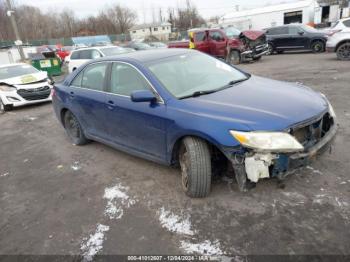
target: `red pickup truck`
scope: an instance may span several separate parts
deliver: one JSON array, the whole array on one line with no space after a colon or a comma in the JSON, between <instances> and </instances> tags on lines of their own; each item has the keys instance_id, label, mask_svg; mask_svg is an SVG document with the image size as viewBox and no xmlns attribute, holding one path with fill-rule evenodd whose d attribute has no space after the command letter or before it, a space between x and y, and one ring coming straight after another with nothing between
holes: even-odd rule
<instances>
[{"instance_id":1,"label":"red pickup truck","mask_svg":"<svg viewBox=\"0 0 350 262\"><path fill-rule=\"evenodd\" d=\"M223 59L232 64L238 64L243 61L250 60L259 60L261 56L267 53L268 47L266 40L266 34L262 31L255 31L251 30L242 32L232 27L228 27L224 29L194 29L188 31L190 37L190 41L182 41L170 42L168 45L169 48L194 48L198 50Z\"/></svg>"}]
</instances>

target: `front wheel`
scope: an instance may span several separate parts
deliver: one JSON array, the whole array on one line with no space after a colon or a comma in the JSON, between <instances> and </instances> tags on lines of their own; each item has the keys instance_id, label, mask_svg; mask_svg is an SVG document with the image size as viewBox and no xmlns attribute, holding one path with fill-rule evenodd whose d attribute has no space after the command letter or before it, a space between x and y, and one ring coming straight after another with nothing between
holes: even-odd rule
<instances>
[{"instance_id":1,"label":"front wheel","mask_svg":"<svg viewBox=\"0 0 350 262\"><path fill-rule=\"evenodd\" d=\"M83 145L87 143L88 141L85 136L83 132L82 128L77 119L70 111L67 111L64 115L64 127L69 138L74 145Z\"/></svg>"},{"instance_id":2,"label":"front wheel","mask_svg":"<svg viewBox=\"0 0 350 262\"><path fill-rule=\"evenodd\" d=\"M312 43L311 48L314 54L315 53L320 53L325 51L325 46L324 42L320 41L316 41Z\"/></svg>"},{"instance_id":3,"label":"front wheel","mask_svg":"<svg viewBox=\"0 0 350 262\"><path fill-rule=\"evenodd\" d=\"M267 51L266 55L273 55L274 51L274 49L272 45L273 44L268 43Z\"/></svg>"},{"instance_id":4,"label":"front wheel","mask_svg":"<svg viewBox=\"0 0 350 262\"><path fill-rule=\"evenodd\" d=\"M350 42L346 42L346 43L340 45L337 50L337 52L336 50L337 56L339 60L348 61L350 60Z\"/></svg>"},{"instance_id":5,"label":"front wheel","mask_svg":"<svg viewBox=\"0 0 350 262\"><path fill-rule=\"evenodd\" d=\"M211 155L207 143L201 139L193 137L186 137L183 141L180 149L179 156L179 160L181 169L182 181L182 185L183 189L188 196L196 198L200 198L208 196L210 192L212 171L211 170Z\"/></svg>"},{"instance_id":6,"label":"front wheel","mask_svg":"<svg viewBox=\"0 0 350 262\"><path fill-rule=\"evenodd\" d=\"M241 56L239 51L235 50L232 50L229 54L227 60L228 63L232 65L236 65L240 64L241 60Z\"/></svg>"},{"instance_id":7,"label":"front wheel","mask_svg":"<svg viewBox=\"0 0 350 262\"><path fill-rule=\"evenodd\" d=\"M261 58L261 56L257 56L259 57L254 57L253 60L255 61L259 61Z\"/></svg>"},{"instance_id":8,"label":"front wheel","mask_svg":"<svg viewBox=\"0 0 350 262\"><path fill-rule=\"evenodd\" d=\"M8 111L12 108L10 106L6 105L2 102L1 97L0 100L0 114L2 114L6 112L4 111Z\"/></svg>"}]
</instances>

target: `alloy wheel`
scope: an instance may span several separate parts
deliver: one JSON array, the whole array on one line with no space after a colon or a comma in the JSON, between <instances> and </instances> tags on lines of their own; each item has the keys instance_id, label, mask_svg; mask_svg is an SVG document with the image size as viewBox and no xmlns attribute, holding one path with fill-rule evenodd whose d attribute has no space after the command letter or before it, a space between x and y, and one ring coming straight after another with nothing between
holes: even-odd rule
<instances>
[{"instance_id":1,"label":"alloy wheel","mask_svg":"<svg viewBox=\"0 0 350 262\"><path fill-rule=\"evenodd\" d=\"M346 43L342 45L338 48L337 53L338 57L343 60L350 60L350 43Z\"/></svg>"}]
</instances>

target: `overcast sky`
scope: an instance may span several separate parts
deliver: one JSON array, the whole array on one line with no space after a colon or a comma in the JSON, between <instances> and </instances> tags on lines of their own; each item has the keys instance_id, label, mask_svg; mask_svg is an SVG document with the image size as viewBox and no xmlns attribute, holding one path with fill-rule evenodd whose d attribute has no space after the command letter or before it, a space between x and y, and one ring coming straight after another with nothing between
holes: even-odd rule
<instances>
[{"instance_id":1,"label":"overcast sky","mask_svg":"<svg viewBox=\"0 0 350 262\"><path fill-rule=\"evenodd\" d=\"M152 18L152 9L156 9L156 15L161 7L165 12L168 7L184 6L186 1L184 0L15 0L15 3L33 5L38 7L45 11L61 10L67 7L73 10L77 16L82 17L90 15L95 15L106 6L116 3L126 6L137 11L139 23L145 22L151 22ZM276 4L286 2L296 2L299 0L221 0L192 0L192 2L198 9L201 15L205 18L217 15L222 15L233 10L236 5L239 5L241 9L247 9L272 4Z\"/></svg>"}]
</instances>

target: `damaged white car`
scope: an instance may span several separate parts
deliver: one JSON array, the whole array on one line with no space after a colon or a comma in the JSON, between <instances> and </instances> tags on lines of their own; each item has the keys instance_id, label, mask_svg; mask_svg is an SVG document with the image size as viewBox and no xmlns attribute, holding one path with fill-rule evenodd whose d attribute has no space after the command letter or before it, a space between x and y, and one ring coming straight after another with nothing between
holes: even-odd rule
<instances>
[{"instance_id":1,"label":"damaged white car","mask_svg":"<svg viewBox=\"0 0 350 262\"><path fill-rule=\"evenodd\" d=\"M15 63L17 64L0 65L0 114L12 108L36 103L51 101L51 94L52 88L51 81L48 77L47 72L40 71L30 65L23 63Z\"/></svg>"}]
</instances>

